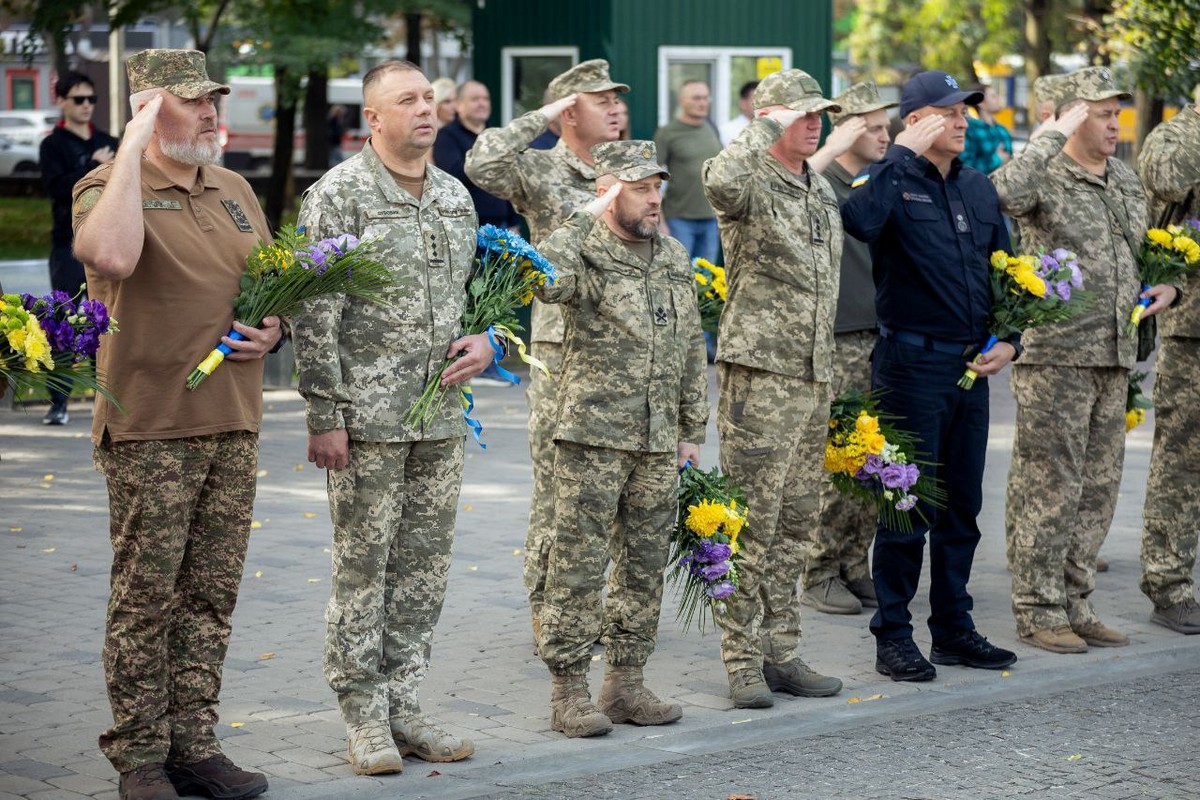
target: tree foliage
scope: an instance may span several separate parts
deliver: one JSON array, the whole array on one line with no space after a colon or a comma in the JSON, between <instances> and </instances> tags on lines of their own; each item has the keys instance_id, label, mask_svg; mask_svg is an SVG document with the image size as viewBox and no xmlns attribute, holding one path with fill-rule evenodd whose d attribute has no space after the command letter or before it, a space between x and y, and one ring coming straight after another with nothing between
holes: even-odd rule
<instances>
[{"instance_id":1,"label":"tree foliage","mask_svg":"<svg viewBox=\"0 0 1200 800\"><path fill-rule=\"evenodd\" d=\"M1118 0L1106 21L1108 25L1107 50L1114 60L1127 64L1135 85L1155 99L1169 100L1190 97L1200 78L1200 0Z\"/></svg>"}]
</instances>

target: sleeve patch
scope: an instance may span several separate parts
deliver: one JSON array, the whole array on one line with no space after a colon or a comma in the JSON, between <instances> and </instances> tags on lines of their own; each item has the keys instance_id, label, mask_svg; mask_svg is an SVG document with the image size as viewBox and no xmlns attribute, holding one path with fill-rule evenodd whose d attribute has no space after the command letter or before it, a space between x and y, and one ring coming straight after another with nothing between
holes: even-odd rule
<instances>
[{"instance_id":1,"label":"sleeve patch","mask_svg":"<svg viewBox=\"0 0 1200 800\"><path fill-rule=\"evenodd\" d=\"M74 201L72 207L72 212L74 217L80 217L85 215L91 211L97 203L103 191L101 187L91 187L82 192Z\"/></svg>"}]
</instances>

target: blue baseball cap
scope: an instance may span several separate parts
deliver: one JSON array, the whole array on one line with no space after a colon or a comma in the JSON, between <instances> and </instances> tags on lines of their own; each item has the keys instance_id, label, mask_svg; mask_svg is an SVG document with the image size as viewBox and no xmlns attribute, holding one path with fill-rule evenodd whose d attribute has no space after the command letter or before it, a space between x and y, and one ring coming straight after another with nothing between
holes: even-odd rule
<instances>
[{"instance_id":1,"label":"blue baseball cap","mask_svg":"<svg viewBox=\"0 0 1200 800\"><path fill-rule=\"evenodd\" d=\"M979 91L968 92L961 90L957 81L945 71L931 70L916 74L904 85L901 91L900 114L901 118L907 117L911 112L926 106L945 107L964 102L969 105L977 105L983 101L985 95Z\"/></svg>"}]
</instances>

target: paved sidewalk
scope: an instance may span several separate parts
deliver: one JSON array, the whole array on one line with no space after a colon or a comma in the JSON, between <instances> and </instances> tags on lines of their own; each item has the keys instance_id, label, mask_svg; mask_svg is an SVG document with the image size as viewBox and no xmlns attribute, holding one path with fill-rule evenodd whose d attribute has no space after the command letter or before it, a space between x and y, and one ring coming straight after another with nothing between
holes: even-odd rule
<instances>
[{"instance_id":1,"label":"paved sidewalk","mask_svg":"<svg viewBox=\"0 0 1200 800\"><path fill-rule=\"evenodd\" d=\"M1003 499L1012 433L1013 407L1004 377L992 382L993 422L981 545L971 586L979 630L1022 658L1007 674L942 667L935 683L895 684L876 674L866 616L832 617L805 608L804 657L817 669L845 679L846 689L837 697L816 700L781 698L770 711L731 711L716 635L683 634L675 622L673 601L664 610L658 651L646 669L649 682L659 694L685 704L684 720L666 728L620 727L602 740L569 740L548 730L548 674L534 653L520 572L531 475L525 441L525 403L520 389L480 387L476 393L488 450L469 445L455 552L447 598L422 696L425 709L476 742L476 756L460 764L432 765L410 760L403 776L354 777L344 760L344 728L321 673L322 615L329 589L330 527L323 474L304 461L303 403L293 391L268 392L255 523L225 676L220 733L228 754L240 764L268 772L275 798L479 797L611 772L639 776L638 767L669 764L683 755L727 752L808 737L813 751L854 764L856 740L839 733L849 726L878 725L992 703L991 726L1004 726L1008 710L1051 692L1104 683L1133 686L1147 676L1180 673L1200 663L1200 637L1182 637L1149 622L1150 603L1137 591L1140 516L1152 428L1144 425L1129 436L1124 489L1105 552L1113 569L1100 577L1094 601L1104 619L1133 638L1131 647L1060 657L1018 644L1010 612L1003 543ZM95 743L110 718L99 664L110 557L104 484L91 467L88 407L76 405L67 428L43 428L40 410L0 412L0 637L0 798L115 798L115 775ZM1109 706L1116 715L1138 711L1138 693L1118 692ZM692 793L682 784L657 796L723 796L727 793ZM891 777L879 761L877 792L887 795ZM598 651L591 679L599 687L603 659ZM918 620L929 613L923 597L913 607ZM715 464L715 431L703 455ZM928 633L918 624L918 643L928 648ZM1157 768L1147 749L1148 775ZM874 760L879 748L861 753Z\"/></svg>"}]
</instances>

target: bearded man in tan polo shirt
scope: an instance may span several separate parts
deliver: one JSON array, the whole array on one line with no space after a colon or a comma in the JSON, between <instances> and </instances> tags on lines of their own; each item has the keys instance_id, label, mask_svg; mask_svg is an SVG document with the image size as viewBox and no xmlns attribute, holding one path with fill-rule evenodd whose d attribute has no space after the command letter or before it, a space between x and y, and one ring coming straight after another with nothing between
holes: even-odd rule
<instances>
[{"instance_id":1,"label":"bearded man in tan polo shirt","mask_svg":"<svg viewBox=\"0 0 1200 800\"><path fill-rule=\"evenodd\" d=\"M280 341L279 319L268 316L260 330L232 323L245 340L222 339L233 351L197 392L185 390L186 376L232 322L232 304L248 252L270 231L252 190L239 175L218 167L215 97L229 88L208 80L202 52L149 49L127 60L133 115L115 159L84 177L75 187L72 209L76 256L85 264L89 296L105 302L122 331L101 349L97 364L122 408L97 395L92 434L95 464L108 483L113 564L103 660L114 724L100 736L100 746L119 773L121 800L170 800L180 793L234 799L258 796L268 788L264 775L240 770L223 755L214 734L222 668L246 552L255 490L263 356Z\"/></svg>"}]
</instances>

